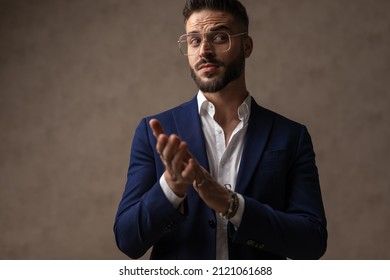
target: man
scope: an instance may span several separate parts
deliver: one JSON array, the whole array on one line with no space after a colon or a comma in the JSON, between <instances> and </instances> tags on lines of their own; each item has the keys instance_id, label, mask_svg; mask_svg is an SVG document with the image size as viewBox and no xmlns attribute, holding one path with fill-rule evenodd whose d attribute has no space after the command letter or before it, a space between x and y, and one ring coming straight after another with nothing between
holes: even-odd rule
<instances>
[{"instance_id":1,"label":"man","mask_svg":"<svg viewBox=\"0 0 390 280\"><path fill-rule=\"evenodd\" d=\"M183 11L186 32L179 40L180 51L187 56L192 76L199 89L198 94L190 101L166 112L143 119L136 130L132 145L127 184L117 214L114 229L118 248L132 258L141 258L152 246L151 259L319 259L326 250L327 237L326 222L311 139L305 127L257 105L247 90L245 80L245 60L251 55L253 43L248 34L248 17L245 9L238 0L187 0Z\"/></svg>"}]
</instances>

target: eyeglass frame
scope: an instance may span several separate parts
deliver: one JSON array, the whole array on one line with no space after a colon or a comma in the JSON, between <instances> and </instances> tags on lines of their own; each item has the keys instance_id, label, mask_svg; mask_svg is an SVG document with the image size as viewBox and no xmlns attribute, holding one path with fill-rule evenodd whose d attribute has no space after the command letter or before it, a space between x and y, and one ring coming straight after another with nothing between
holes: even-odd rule
<instances>
[{"instance_id":1,"label":"eyeglass frame","mask_svg":"<svg viewBox=\"0 0 390 280\"><path fill-rule=\"evenodd\" d=\"M229 46L226 50L222 51L219 51L213 50L214 52L221 53L228 52L231 48L232 42L231 38L232 38L248 34L248 32L244 32L235 34L230 34L226 31L220 31L214 30L216 31L211 31L200 33L197 32L191 33L182 34L177 42L179 47L180 52L185 56L193 56L197 54L198 54L199 50L204 42L205 42L205 35L209 33L224 33L228 35L229 41ZM181 46L181 42L183 42L187 40L182 40L180 39L184 36L188 36L190 35L202 35L202 39L203 38L201 42L194 53L190 55L190 54L186 53L188 54L183 53ZM206 41L209 45L211 48L213 45L213 43L211 43L208 41Z\"/></svg>"}]
</instances>

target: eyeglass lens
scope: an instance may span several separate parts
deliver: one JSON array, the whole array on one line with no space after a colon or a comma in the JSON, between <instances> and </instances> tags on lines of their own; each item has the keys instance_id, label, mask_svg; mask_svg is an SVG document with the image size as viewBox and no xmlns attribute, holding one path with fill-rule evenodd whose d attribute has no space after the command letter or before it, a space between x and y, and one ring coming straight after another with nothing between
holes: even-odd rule
<instances>
[{"instance_id":1,"label":"eyeglass lens","mask_svg":"<svg viewBox=\"0 0 390 280\"><path fill-rule=\"evenodd\" d=\"M227 32L221 31L206 32L202 34L200 33L195 33L185 34L180 37L179 41L179 45L181 52L185 55L195 55L198 51L204 40L214 52L227 52L230 48L230 36Z\"/></svg>"}]
</instances>

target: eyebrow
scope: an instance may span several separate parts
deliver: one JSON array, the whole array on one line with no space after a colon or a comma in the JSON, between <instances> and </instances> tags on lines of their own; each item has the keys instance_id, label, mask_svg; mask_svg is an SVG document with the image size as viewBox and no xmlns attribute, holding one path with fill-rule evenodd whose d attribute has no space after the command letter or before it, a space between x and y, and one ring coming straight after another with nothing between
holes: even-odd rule
<instances>
[{"instance_id":1,"label":"eyebrow","mask_svg":"<svg viewBox=\"0 0 390 280\"><path fill-rule=\"evenodd\" d=\"M229 31L230 33L234 32L231 30L231 28L224 24L220 24L222 25L217 25L213 27L211 27L209 31L206 32L215 31L221 31L221 30L225 31ZM198 34L203 33L196 30L193 31L191 31L186 34Z\"/></svg>"},{"instance_id":2,"label":"eyebrow","mask_svg":"<svg viewBox=\"0 0 390 280\"><path fill-rule=\"evenodd\" d=\"M214 31L227 30L231 32L232 32L231 28L226 25L222 24L220 25L218 25L211 28L210 31Z\"/></svg>"}]
</instances>

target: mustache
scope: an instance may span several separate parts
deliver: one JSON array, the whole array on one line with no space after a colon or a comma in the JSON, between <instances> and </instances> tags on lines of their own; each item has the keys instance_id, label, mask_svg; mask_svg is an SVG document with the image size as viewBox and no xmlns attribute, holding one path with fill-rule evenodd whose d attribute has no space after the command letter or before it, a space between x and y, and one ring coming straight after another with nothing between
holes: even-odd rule
<instances>
[{"instance_id":1,"label":"mustache","mask_svg":"<svg viewBox=\"0 0 390 280\"><path fill-rule=\"evenodd\" d=\"M224 64L224 63L213 58L206 58L208 59L203 58L197 63L196 63L194 68L198 70L205 64L212 64L218 66L223 66Z\"/></svg>"}]
</instances>

